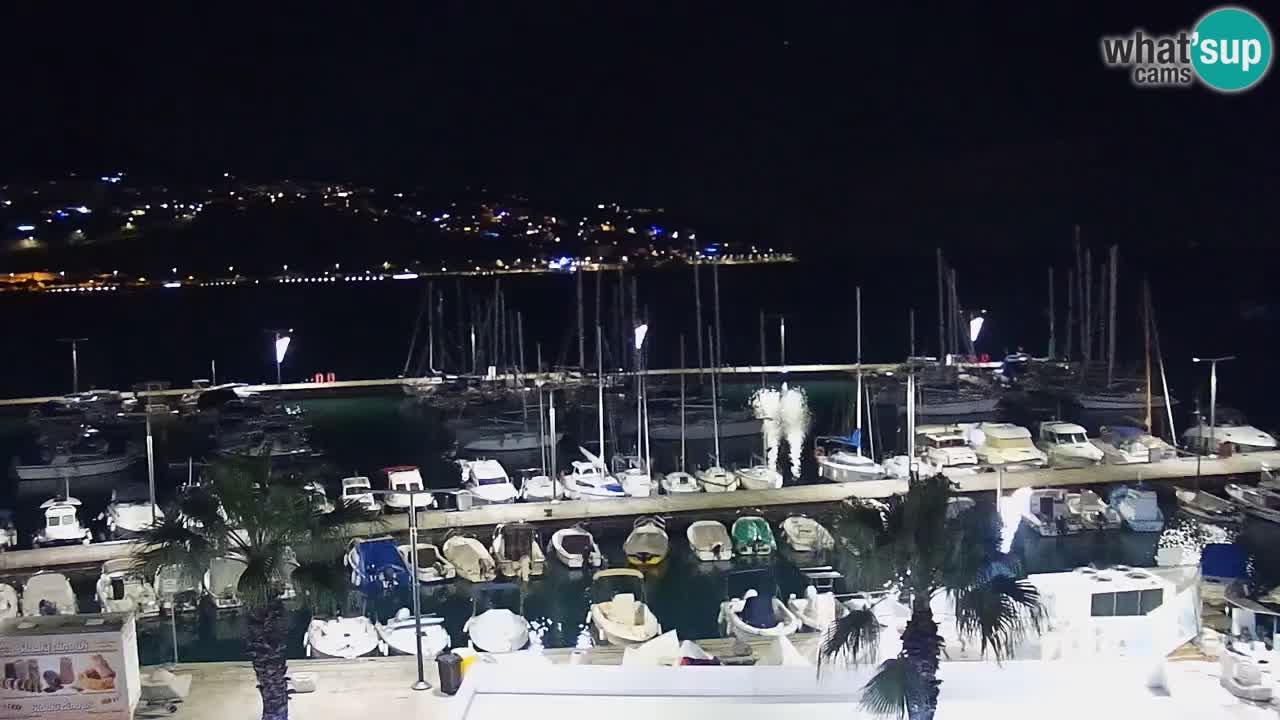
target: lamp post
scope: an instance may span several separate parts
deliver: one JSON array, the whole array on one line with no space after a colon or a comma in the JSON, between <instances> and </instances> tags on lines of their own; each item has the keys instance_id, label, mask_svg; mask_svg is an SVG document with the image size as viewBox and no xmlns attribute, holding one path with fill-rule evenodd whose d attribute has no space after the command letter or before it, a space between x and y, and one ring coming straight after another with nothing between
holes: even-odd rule
<instances>
[{"instance_id":1,"label":"lamp post","mask_svg":"<svg viewBox=\"0 0 1280 720\"><path fill-rule=\"evenodd\" d=\"M649 449L647 405L647 391L644 373L645 366L643 351L643 345L649 329L648 324L642 324L634 329L634 344L636 352L637 386L637 456L643 459L645 473L649 475L651 482L653 474L649 454Z\"/></svg>"},{"instance_id":2,"label":"lamp post","mask_svg":"<svg viewBox=\"0 0 1280 720\"><path fill-rule=\"evenodd\" d=\"M376 497L394 494L406 494L410 496L409 503L410 561L412 565L409 572L412 589L412 609L414 617L415 643L415 654L417 674L417 680L410 688L414 690L429 690L432 686L425 680L424 661L422 651L422 631L420 597L420 585L417 578L418 558L418 528L417 524L418 506L416 496L420 494L431 496L432 492L428 490L371 490L367 493Z\"/></svg>"},{"instance_id":3,"label":"lamp post","mask_svg":"<svg viewBox=\"0 0 1280 720\"><path fill-rule=\"evenodd\" d=\"M1216 400L1217 382L1216 367L1219 362L1235 360L1237 356L1223 356L1219 357L1205 358L1196 357L1192 358L1193 363L1210 363L1210 402L1209 441L1208 449L1216 454L1215 436L1216 430Z\"/></svg>"},{"instance_id":4,"label":"lamp post","mask_svg":"<svg viewBox=\"0 0 1280 720\"><path fill-rule=\"evenodd\" d=\"M70 344L73 375L73 393L79 393L78 372L78 343L87 341L89 338L79 337L73 338L59 338L57 341Z\"/></svg>"}]
</instances>

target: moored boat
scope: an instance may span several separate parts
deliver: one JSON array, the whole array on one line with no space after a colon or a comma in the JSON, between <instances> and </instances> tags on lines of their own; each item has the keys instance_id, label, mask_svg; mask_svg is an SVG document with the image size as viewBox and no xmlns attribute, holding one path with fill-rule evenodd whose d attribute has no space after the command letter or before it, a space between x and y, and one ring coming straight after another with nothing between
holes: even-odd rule
<instances>
[{"instance_id":1,"label":"moored boat","mask_svg":"<svg viewBox=\"0 0 1280 720\"><path fill-rule=\"evenodd\" d=\"M603 564L603 556L591 533L579 525L558 530L551 536L551 544L555 553L562 563L570 568L599 567Z\"/></svg>"},{"instance_id":2,"label":"moored boat","mask_svg":"<svg viewBox=\"0 0 1280 720\"><path fill-rule=\"evenodd\" d=\"M792 635L800 629L800 620L776 595L776 585L772 575L765 569L731 572L726 577L726 599L721 603L719 622L725 637L736 637L744 641L763 638Z\"/></svg>"},{"instance_id":3,"label":"moored boat","mask_svg":"<svg viewBox=\"0 0 1280 720\"><path fill-rule=\"evenodd\" d=\"M669 551L669 541L665 528L665 521L655 516L642 516L635 521L631 532L624 542L623 549L629 564L646 567L658 565L666 559Z\"/></svg>"},{"instance_id":4,"label":"moored boat","mask_svg":"<svg viewBox=\"0 0 1280 720\"><path fill-rule=\"evenodd\" d=\"M523 596L520 587L513 583L487 583L474 588L472 615L463 626L463 632L467 633L470 646L478 652L505 653L521 650L530 644L530 624L523 616Z\"/></svg>"},{"instance_id":5,"label":"moored boat","mask_svg":"<svg viewBox=\"0 0 1280 720\"><path fill-rule=\"evenodd\" d=\"M737 518L732 526L731 533L735 552L739 555L768 555L773 553L776 548L776 541L768 522L759 516L745 516Z\"/></svg>"},{"instance_id":6,"label":"moored boat","mask_svg":"<svg viewBox=\"0 0 1280 720\"><path fill-rule=\"evenodd\" d=\"M1236 484L1227 484L1223 491L1248 515L1274 523L1280 523L1280 493L1262 488L1253 488Z\"/></svg>"},{"instance_id":7,"label":"moored boat","mask_svg":"<svg viewBox=\"0 0 1280 720\"><path fill-rule=\"evenodd\" d=\"M496 527L491 547L492 556L496 560L498 571L503 577L518 578L523 581L532 576L541 576L545 571L545 554L540 544L536 529L532 525L525 523L509 523Z\"/></svg>"},{"instance_id":8,"label":"moored boat","mask_svg":"<svg viewBox=\"0 0 1280 720\"><path fill-rule=\"evenodd\" d=\"M716 561L729 560L733 558L732 540L724 525L718 521L710 520L698 520L690 524L686 531L686 536L691 549L700 561Z\"/></svg>"},{"instance_id":9,"label":"moored boat","mask_svg":"<svg viewBox=\"0 0 1280 720\"><path fill-rule=\"evenodd\" d=\"M384 655L398 654L403 655L417 655L418 643L414 634L421 636L421 650L424 660L434 659L438 654L449 649L452 640L443 625L443 619L435 616L424 616L416 619L408 608L401 608L392 619L375 625L375 630L380 641L379 648Z\"/></svg>"},{"instance_id":10,"label":"moored boat","mask_svg":"<svg viewBox=\"0 0 1280 720\"><path fill-rule=\"evenodd\" d=\"M661 633L661 626L646 601L643 573L632 569L614 569L597 572L593 577L591 589L592 601L588 615L589 622L595 629L597 637L602 641L615 646L626 646L637 645L652 639Z\"/></svg>"},{"instance_id":11,"label":"moored boat","mask_svg":"<svg viewBox=\"0 0 1280 720\"><path fill-rule=\"evenodd\" d=\"M1110 504L1120 515L1126 527L1135 532L1160 532L1164 525L1164 516L1158 505L1157 495L1154 491L1122 486L1113 490L1109 498Z\"/></svg>"},{"instance_id":12,"label":"moored boat","mask_svg":"<svg viewBox=\"0 0 1280 720\"><path fill-rule=\"evenodd\" d=\"M1243 521L1243 514L1238 506L1229 501L1203 491L1180 488L1176 488L1175 495L1180 509L1184 512L1203 521L1221 524L1237 524Z\"/></svg>"},{"instance_id":13,"label":"moored boat","mask_svg":"<svg viewBox=\"0 0 1280 720\"><path fill-rule=\"evenodd\" d=\"M783 486L783 475L775 469L764 464L757 464L752 466L735 470L734 474L738 481L741 488L745 490L760 490L777 489Z\"/></svg>"},{"instance_id":14,"label":"moored boat","mask_svg":"<svg viewBox=\"0 0 1280 720\"><path fill-rule=\"evenodd\" d=\"M805 553L831 549L834 545L834 539L829 531L814 519L799 515L793 515L786 518L781 525L781 534L784 541L796 552Z\"/></svg>"},{"instance_id":15,"label":"moored boat","mask_svg":"<svg viewBox=\"0 0 1280 720\"><path fill-rule=\"evenodd\" d=\"M462 535L454 535L447 538L442 548L444 556L455 568L459 576L473 583L493 581L497 575L496 564L491 554L480 541L473 537Z\"/></svg>"},{"instance_id":16,"label":"moored boat","mask_svg":"<svg viewBox=\"0 0 1280 720\"><path fill-rule=\"evenodd\" d=\"M350 659L372 654L379 649L379 636L374 624L365 616L349 617L338 616L329 618L315 616L310 622L303 638L304 651L307 657Z\"/></svg>"}]
</instances>

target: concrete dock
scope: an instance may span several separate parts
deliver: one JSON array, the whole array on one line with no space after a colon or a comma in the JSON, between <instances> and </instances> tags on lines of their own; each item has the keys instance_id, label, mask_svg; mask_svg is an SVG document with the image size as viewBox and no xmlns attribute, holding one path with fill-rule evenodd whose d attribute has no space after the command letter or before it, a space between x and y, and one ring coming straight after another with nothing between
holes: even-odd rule
<instances>
[{"instance_id":1,"label":"concrete dock","mask_svg":"<svg viewBox=\"0 0 1280 720\"><path fill-rule=\"evenodd\" d=\"M780 489L667 495L644 498L490 505L459 511L420 511L418 521L420 529L439 532L457 528L487 527L510 522L555 523L645 515L675 516L749 508L759 509L813 506L838 502L850 497L883 498L906 491L906 480L879 480L850 483L825 483L784 487ZM1265 465L1280 468L1280 452L1261 452L1218 458L1182 458L1147 464L1105 465L1075 469L1050 469L977 473L953 478L961 492L1010 491L1025 487L1060 487L1164 481L1188 481L1198 477L1222 479L1237 476L1250 479ZM10 574L56 567L97 565L109 559L128 557L139 547L135 542L119 541L103 543L0 552L0 573ZM381 523L352 527L353 535L364 536L407 531L408 514L387 514Z\"/></svg>"}]
</instances>

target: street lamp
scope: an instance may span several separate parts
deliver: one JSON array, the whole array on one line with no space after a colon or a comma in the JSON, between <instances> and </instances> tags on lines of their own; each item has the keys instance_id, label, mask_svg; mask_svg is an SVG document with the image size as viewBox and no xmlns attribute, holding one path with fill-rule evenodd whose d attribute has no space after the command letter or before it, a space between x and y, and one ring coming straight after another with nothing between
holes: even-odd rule
<instances>
[{"instance_id":1,"label":"street lamp","mask_svg":"<svg viewBox=\"0 0 1280 720\"><path fill-rule=\"evenodd\" d=\"M292 333L294 329L290 328L287 330L273 330L275 357L276 375L277 385L282 384L281 366L286 354L291 341L291 336L283 333Z\"/></svg>"},{"instance_id":2,"label":"street lamp","mask_svg":"<svg viewBox=\"0 0 1280 720\"><path fill-rule=\"evenodd\" d=\"M1237 356L1223 356L1219 357L1207 358L1192 357L1193 363L1210 363L1210 422L1209 449L1216 454L1215 436L1216 428L1216 398L1217 382L1216 367L1219 362L1235 360Z\"/></svg>"},{"instance_id":3,"label":"street lamp","mask_svg":"<svg viewBox=\"0 0 1280 720\"><path fill-rule=\"evenodd\" d=\"M647 323L634 328L634 346L636 351L637 387L637 438L636 449L638 458L642 458L644 462L644 472L649 475L651 482L653 474L649 449L649 443L647 423L647 392L645 386L643 345L649 329Z\"/></svg>"}]
</instances>

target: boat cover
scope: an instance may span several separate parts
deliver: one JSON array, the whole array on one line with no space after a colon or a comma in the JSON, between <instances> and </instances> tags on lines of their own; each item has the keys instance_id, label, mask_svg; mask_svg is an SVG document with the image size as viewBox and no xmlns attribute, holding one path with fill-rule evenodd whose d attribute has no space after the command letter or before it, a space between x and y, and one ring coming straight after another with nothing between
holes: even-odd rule
<instances>
[{"instance_id":1,"label":"boat cover","mask_svg":"<svg viewBox=\"0 0 1280 720\"><path fill-rule=\"evenodd\" d=\"M387 586L396 587L408 582L408 572L398 552L394 541L390 539L360 542L356 547L359 566L355 569L359 579L359 588L368 595Z\"/></svg>"},{"instance_id":2,"label":"boat cover","mask_svg":"<svg viewBox=\"0 0 1280 720\"><path fill-rule=\"evenodd\" d=\"M586 555L590 553L592 549L592 545L589 536L573 533L567 533L561 537L561 546L566 553L572 555Z\"/></svg>"},{"instance_id":3,"label":"boat cover","mask_svg":"<svg viewBox=\"0 0 1280 720\"><path fill-rule=\"evenodd\" d=\"M766 629L775 627L777 623L773 607L773 595L771 591L766 590L756 590L754 594L746 598L743 609L738 616L747 624L757 628Z\"/></svg>"}]
</instances>

